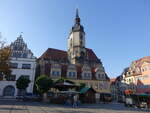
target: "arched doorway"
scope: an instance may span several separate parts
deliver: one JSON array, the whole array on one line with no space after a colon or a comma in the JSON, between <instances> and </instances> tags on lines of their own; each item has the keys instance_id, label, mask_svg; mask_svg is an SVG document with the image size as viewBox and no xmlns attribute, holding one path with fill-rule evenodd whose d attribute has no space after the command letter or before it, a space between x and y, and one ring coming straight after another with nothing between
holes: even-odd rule
<instances>
[{"instance_id":1,"label":"arched doorway","mask_svg":"<svg viewBox=\"0 0 150 113\"><path fill-rule=\"evenodd\" d=\"M15 88L13 86L9 85L10 86L6 86L3 91L3 96L14 96L15 92Z\"/></svg>"}]
</instances>

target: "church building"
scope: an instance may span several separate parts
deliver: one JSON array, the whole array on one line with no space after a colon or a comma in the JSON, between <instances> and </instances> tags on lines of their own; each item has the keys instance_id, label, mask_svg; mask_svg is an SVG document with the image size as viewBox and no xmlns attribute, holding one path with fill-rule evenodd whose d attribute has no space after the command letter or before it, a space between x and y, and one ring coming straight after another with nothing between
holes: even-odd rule
<instances>
[{"instance_id":1,"label":"church building","mask_svg":"<svg viewBox=\"0 0 150 113\"><path fill-rule=\"evenodd\" d=\"M73 81L78 84L81 83L85 83L87 86L92 87L97 91L100 92L109 92L109 78L106 73L102 63L101 61L96 55L92 49L86 48L86 40L84 28L81 24L81 20L79 16L78 10L77 8L76 13L75 21L68 38L68 46L67 51L55 49L53 48L49 48L37 59L40 75L46 75L55 80L56 80L62 77L70 80Z\"/></svg>"}]
</instances>

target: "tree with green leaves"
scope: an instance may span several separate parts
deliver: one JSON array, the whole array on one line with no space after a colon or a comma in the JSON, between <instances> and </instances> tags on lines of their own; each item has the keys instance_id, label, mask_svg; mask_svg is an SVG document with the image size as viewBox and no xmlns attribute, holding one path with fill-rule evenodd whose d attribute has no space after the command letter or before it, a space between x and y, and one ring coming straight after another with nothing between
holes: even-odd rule
<instances>
[{"instance_id":1,"label":"tree with green leaves","mask_svg":"<svg viewBox=\"0 0 150 113\"><path fill-rule=\"evenodd\" d=\"M9 76L11 74L10 65L9 66L10 63L9 62L11 54L11 50L9 46L5 44L7 43L6 42L2 40L1 35L0 36L0 76L1 80L4 76Z\"/></svg>"},{"instance_id":2,"label":"tree with green leaves","mask_svg":"<svg viewBox=\"0 0 150 113\"><path fill-rule=\"evenodd\" d=\"M80 83L79 85L79 89L85 88L86 86L86 84L84 83Z\"/></svg>"},{"instance_id":3,"label":"tree with green leaves","mask_svg":"<svg viewBox=\"0 0 150 113\"><path fill-rule=\"evenodd\" d=\"M38 92L42 95L43 95L43 101L46 102L48 101L47 97L47 93L49 89L53 86L53 80L52 79L45 75L42 75L38 77L37 78L35 82L36 87Z\"/></svg>"},{"instance_id":4,"label":"tree with green leaves","mask_svg":"<svg viewBox=\"0 0 150 113\"><path fill-rule=\"evenodd\" d=\"M23 95L26 93L26 88L30 85L28 84L32 81L28 80L30 79L24 76L20 76L17 80L16 82L16 86L19 90L18 94L19 92L22 96Z\"/></svg>"},{"instance_id":5,"label":"tree with green leaves","mask_svg":"<svg viewBox=\"0 0 150 113\"><path fill-rule=\"evenodd\" d=\"M36 80L35 85L36 83L37 91L38 89L39 93L43 94L41 93L47 93L50 88L51 88L53 84L53 80L47 76L46 75L43 75L39 76Z\"/></svg>"},{"instance_id":6,"label":"tree with green leaves","mask_svg":"<svg viewBox=\"0 0 150 113\"><path fill-rule=\"evenodd\" d=\"M57 79L55 82L55 84L59 83L68 82L68 83L75 84L74 82L68 79L62 77L62 78Z\"/></svg>"}]
</instances>

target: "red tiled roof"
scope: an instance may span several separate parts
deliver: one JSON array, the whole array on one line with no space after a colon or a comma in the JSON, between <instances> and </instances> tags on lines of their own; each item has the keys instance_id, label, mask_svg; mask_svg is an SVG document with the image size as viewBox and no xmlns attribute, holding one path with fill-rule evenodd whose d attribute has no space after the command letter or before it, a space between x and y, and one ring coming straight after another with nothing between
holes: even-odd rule
<instances>
[{"instance_id":1,"label":"red tiled roof","mask_svg":"<svg viewBox=\"0 0 150 113\"><path fill-rule=\"evenodd\" d=\"M96 55L93 51L92 49L86 48L87 51L87 55L88 59L92 61L99 60Z\"/></svg>"},{"instance_id":2,"label":"red tiled roof","mask_svg":"<svg viewBox=\"0 0 150 113\"><path fill-rule=\"evenodd\" d=\"M139 67L144 63L142 62L149 61L150 63L150 56L145 56L147 57L140 58L140 59L135 61L137 67Z\"/></svg>"},{"instance_id":3,"label":"red tiled roof","mask_svg":"<svg viewBox=\"0 0 150 113\"><path fill-rule=\"evenodd\" d=\"M48 48L39 58L39 59L43 58L44 59L59 60L66 60L67 62L68 57L67 56L67 52L65 51L52 48ZM88 60L93 61L98 61L99 60L95 53L94 53L92 49L86 48L87 52L87 54Z\"/></svg>"},{"instance_id":4,"label":"red tiled roof","mask_svg":"<svg viewBox=\"0 0 150 113\"><path fill-rule=\"evenodd\" d=\"M55 60L67 60L67 52L62 50L55 49L51 48L49 48L42 54L43 55L38 58L40 59L41 58Z\"/></svg>"}]
</instances>

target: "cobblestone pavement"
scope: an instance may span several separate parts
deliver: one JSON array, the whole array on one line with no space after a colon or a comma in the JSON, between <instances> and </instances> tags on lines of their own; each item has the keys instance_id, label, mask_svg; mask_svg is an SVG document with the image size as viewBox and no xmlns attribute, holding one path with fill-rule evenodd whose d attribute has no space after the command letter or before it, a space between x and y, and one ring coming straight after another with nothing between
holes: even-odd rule
<instances>
[{"instance_id":1,"label":"cobblestone pavement","mask_svg":"<svg viewBox=\"0 0 150 113\"><path fill-rule=\"evenodd\" d=\"M38 102L20 102L13 100L0 100L0 113L144 113L148 112L150 113L150 111L142 110L135 108L127 108L123 106L123 104L114 103L106 104L98 104L86 105L82 105L78 108L74 108L61 105L56 105L46 104Z\"/></svg>"}]
</instances>

